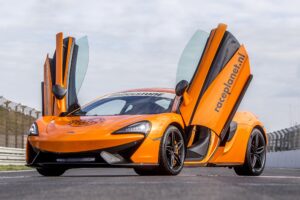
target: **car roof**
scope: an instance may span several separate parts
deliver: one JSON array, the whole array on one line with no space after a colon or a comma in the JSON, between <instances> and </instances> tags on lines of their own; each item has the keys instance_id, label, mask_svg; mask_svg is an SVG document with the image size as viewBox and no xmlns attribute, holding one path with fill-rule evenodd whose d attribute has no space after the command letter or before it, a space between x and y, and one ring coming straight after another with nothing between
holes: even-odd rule
<instances>
[{"instance_id":1,"label":"car roof","mask_svg":"<svg viewBox=\"0 0 300 200\"><path fill-rule=\"evenodd\" d=\"M139 89L133 89L122 91L120 92L155 92L168 93L175 94L175 90L170 88L141 88Z\"/></svg>"},{"instance_id":2,"label":"car roof","mask_svg":"<svg viewBox=\"0 0 300 200\"><path fill-rule=\"evenodd\" d=\"M81 107L83 107L87 106L93 103L98 101L103 98L111 96L116 94L133 92L142 92L140 93L146 92L150 92L167 93L172 94L176 96L175 91L174 89L168 88L141 88L139 89L133 89L121 91L108 94L107 94L103 96L101 96L88 103L86 103L86 104Z\"/></svg>"}]
</instances>

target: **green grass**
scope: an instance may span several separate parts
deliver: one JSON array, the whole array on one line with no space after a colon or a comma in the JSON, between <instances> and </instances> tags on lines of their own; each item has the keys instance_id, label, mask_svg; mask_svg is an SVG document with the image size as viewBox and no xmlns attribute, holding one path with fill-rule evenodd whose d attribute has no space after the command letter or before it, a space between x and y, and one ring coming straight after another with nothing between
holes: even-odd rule
<instances>
[{"instance_id":1,"label":"green grass","mask_svg":"<svg viewBox=\"0 0 300 200\"><path fill-rule=\"evenodd\" d=\"M25 167L27 166L17 165L0 165L0 171L7 171L22 170L29 170L33 168Z\"/></svg>"}]
</instances>

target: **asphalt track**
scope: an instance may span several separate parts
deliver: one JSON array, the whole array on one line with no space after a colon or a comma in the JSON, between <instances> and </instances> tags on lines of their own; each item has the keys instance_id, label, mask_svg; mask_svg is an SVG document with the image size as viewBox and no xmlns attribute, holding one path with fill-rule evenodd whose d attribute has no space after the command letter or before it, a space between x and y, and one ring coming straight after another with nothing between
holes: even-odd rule
<instances>
[{"instance_id":1,"label":"asphalt track","mask_svg":"<svg viewBox=\"0 0 300 200\"><path fill-rule=\"evenodd\" d=\"M281 199L300 199L300 169L265 169L265 172L259 177L240 177L235 175L233 170L225 168L185 168L179 176L172 177L160 176L144 177L138 176L130 169L75 169L67 171L62 177L43 177L34 171L12 172L0 172L0 200L19 199L48 199L63 199L67 200L84 199L90 200L95 199L126 199L130 200L139 199L198 199L250 199L254 200Z\"/></svg>"}]
</instances>

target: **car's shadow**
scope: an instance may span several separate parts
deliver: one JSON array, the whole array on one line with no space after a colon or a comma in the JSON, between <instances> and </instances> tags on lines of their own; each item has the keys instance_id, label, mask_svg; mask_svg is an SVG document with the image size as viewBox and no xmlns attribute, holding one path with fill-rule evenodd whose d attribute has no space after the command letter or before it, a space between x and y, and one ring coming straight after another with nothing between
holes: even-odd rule
<instances>
[{"instance_id":1,"label":"car's shadow","mask_svg":"<svg viewBox=\"0 0 300 200\"><path fill-rule=\"evenodd\" d=\"M93 177L106 178L110 178L125 177L141 177L138 175L63 175L60 177L64 178L62 177L76 178Z\"/></svg>"}]
</instances>

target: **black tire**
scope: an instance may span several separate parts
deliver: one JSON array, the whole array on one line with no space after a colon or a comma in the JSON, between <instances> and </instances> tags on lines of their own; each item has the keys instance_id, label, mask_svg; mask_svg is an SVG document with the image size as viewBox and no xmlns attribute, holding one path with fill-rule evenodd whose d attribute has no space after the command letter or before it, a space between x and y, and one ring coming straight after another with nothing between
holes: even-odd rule
<instances>
[{"instance_id":1,"label":"black tire","mask_svg":"<svg viewBox=\"0 0 300 200\"><path fill-rule=\"evenodd\" d=\"M162 138L160 146L159 159L159 166L156 172L160 175L178 175L181 171L184 165L185 156L186 154L186 150L185 141L183 135L179 129L177 127L173 126L169 126L165 132Z\"/></svg>"},{"instance_id":2,"label":"black tire","mask_svg":"<svg viewBox=\"0 0 300 200\"><path fill-rule=\"evenodd\" d=\"M59 168L48 168L43 167L39 168L36 168L37 172L42 175L45 176L61 176L66 170L67 169Z\"/></svg>"},{"instance_id":3,"label":"black tire","mask_svg":"<svg viewBox=\"0 0 300 200\"><path fill-rule=\"evenodd\" d=\"M266 158L266 142L265 138L263 134L260 130L255 128L252 132L250 137L248 141L247 149L244 164L241 166L234 167L234 170L237 175L244 176L259 176L263 171L265 166Z\"/></svg>"}]
</instances>

